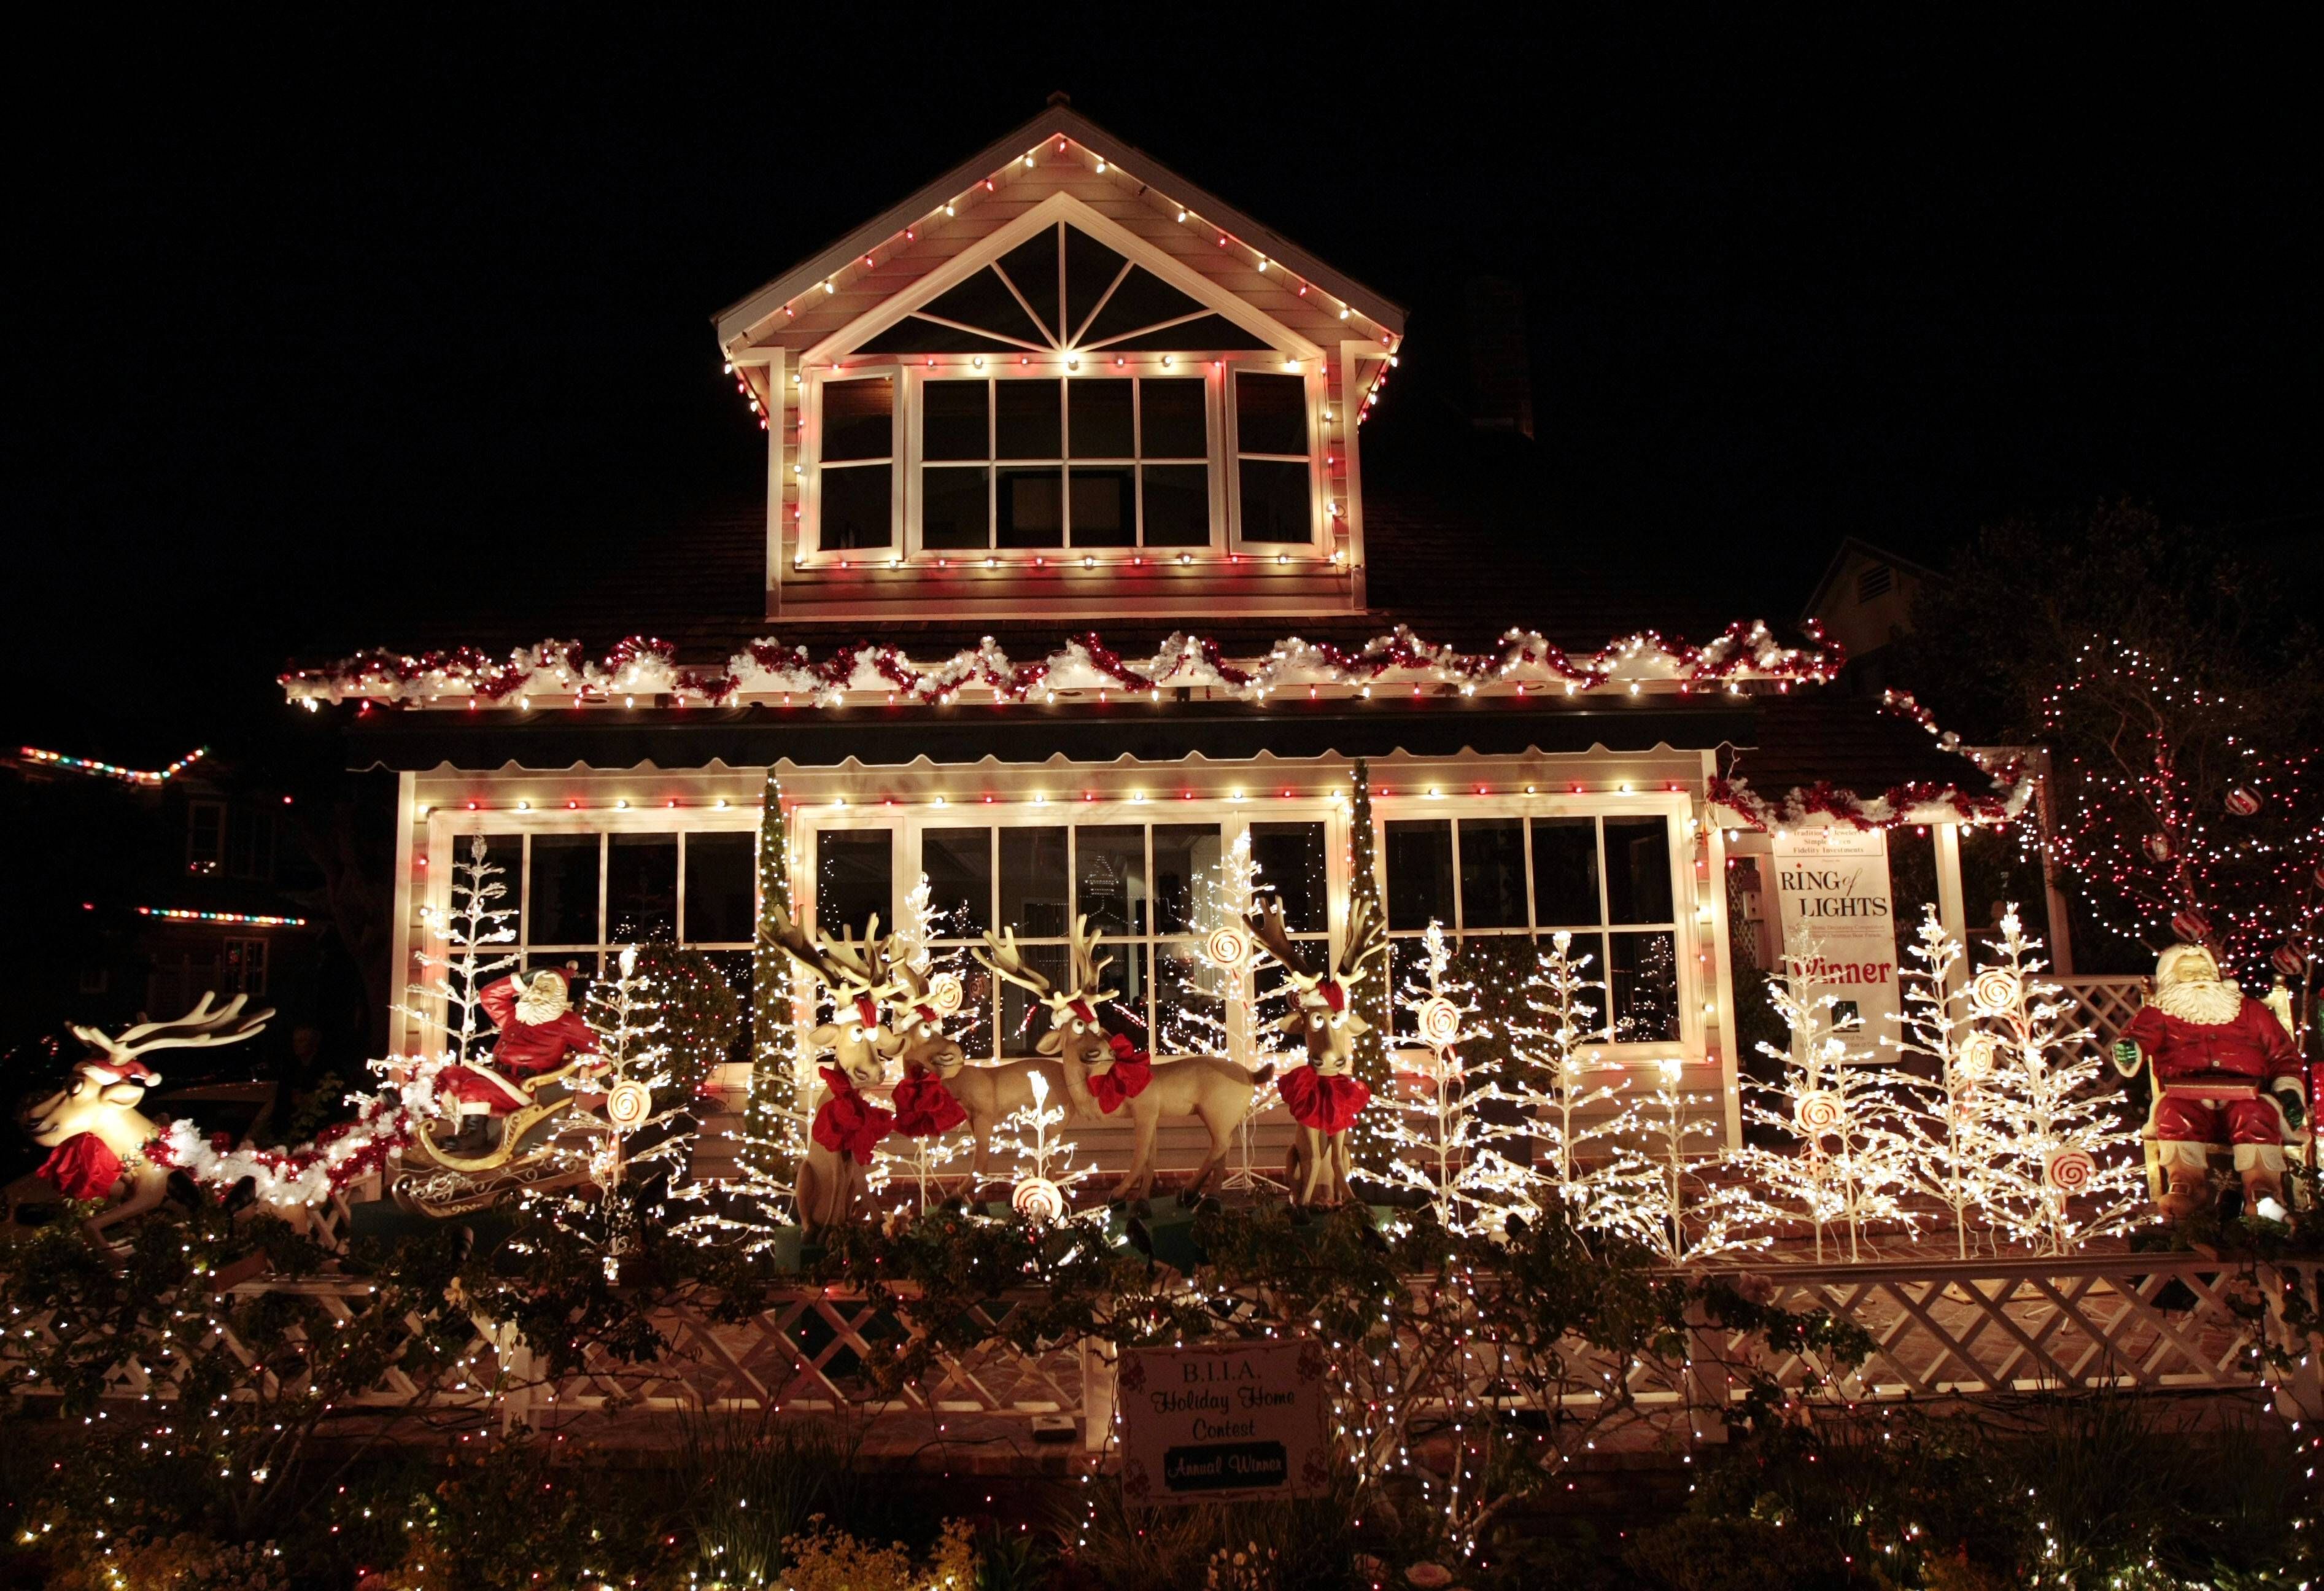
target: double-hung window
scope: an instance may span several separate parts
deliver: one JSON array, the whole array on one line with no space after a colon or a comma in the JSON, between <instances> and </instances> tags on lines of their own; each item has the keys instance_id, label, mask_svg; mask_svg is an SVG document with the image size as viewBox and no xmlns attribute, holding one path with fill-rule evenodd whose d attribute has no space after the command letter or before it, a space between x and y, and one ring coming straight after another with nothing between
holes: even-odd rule
<instances>
[{"instance_id":1,"label":"double-hung window","mask_svg":"<svg viewBox=\"0 0 2324 1591\"><path fill-rule=\"evenodd\" d=\"M894 544L895 376L880 374L828 380L820 383L821 436L819 519L821 547L830 552L891 548Z\"/></svg>"}]
</instances>

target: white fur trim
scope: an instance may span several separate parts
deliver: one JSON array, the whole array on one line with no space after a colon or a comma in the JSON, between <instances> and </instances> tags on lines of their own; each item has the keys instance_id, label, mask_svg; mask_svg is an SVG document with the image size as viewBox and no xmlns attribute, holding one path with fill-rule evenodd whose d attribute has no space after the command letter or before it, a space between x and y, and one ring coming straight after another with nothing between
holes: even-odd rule
<instances>
[{"instance_id":1,"label":"white fur trim","mask_svg":"<svg viewBox=\"0 0 2324 1591\"><path fill-rule=\"evenodd\" d=\"M2200 1026L2222 1026L2236 1021L2245 998L2233 979L2201 980L2165 979L2163 971L2158 970L2158 987L2151 1001L2168 1016Z\"/></svg>"},{"instance_id":2,"label":"white fur trim","mask_svg":"<svg viewBox=\"0 0 2324 1591\"><path fill-rule=\"evenodd\" d=\"M2234 1146L2234 1166L2240 1173L2261 1168L2280 1174L2285 1168L2284 1152L2280 1146L2262 1145L2239 1145Z\"/></svg>"},{"instance_id":3,"label":"white fur trim","mask_svg":"<svg viewBox=\"0 0 2324 1591\"><path fill-rule=\"evenodd\" d=\"M2154 1147L2157 1163L2166 1167L2184 1166L2199 1170L2208 1169L2209 1160L2207 1146L2203 1144L2177 1140L2156 1140Z\"/></svg>"}]
</instances>

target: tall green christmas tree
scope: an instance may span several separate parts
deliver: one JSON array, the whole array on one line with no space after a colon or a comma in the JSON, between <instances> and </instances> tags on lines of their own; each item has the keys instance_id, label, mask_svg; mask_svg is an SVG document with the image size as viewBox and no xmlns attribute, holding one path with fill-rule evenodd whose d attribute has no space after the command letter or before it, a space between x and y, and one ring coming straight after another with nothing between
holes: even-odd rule
<instances>
[{"instance_id":1,"label":"tall green christmas tree","mask_svg":"<svg viewBox=\"0 0 2324 1591\"><path fill-rule=\"evenodd\" d=\"M771 910L792 910L788 823L778 773L771 766L766 777L758 851L758 877L761 903L753 952L752 1008L752 1081L744 1123L745 1144L741 1161L747 1173L760 1182L788 1186L794 1180L798 1157L803 1149L796 1059L797 1037L792 1011L792 972L789 959L775 942Z\"/></svg>"},{"instance_id":2,"label":"tall green christmas tree","mask_svg":"<svg viewBox=\"0 0 2324 1591\"><path fill-rule=\"evenodd\" d=\"M1388 1127L1393 1079L1390 1053L1394 969L1385 966L1356 983L1352 995L1356 1012L1369 1028L1354 1039L1354 1074L1372 1090L1375 1103L1358 1117L1348 1136L1356 1181L1370 1194L1384 1188L1396 1149ZM1380 898L1369 763L1360 759L1353 767L1351 816L1351 897Z\"/></svg>"}]
</instances>

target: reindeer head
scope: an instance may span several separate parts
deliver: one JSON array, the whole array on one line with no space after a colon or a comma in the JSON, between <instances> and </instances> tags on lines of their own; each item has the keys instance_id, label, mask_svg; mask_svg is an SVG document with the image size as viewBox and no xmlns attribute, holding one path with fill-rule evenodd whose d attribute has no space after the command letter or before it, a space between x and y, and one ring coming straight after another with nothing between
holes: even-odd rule
<instances>
[{"instance_id":1,"label":"reindeer head","mask_svg":"<svg viewBox=\"0 0 2324 1591\"><path fill-rule=\"evenodd\" d=\"M171 1047L206 1047L238 1042L259 1034L274 1013L271 1008L243 1016L247 995L237 995L223 1007L212 1009L214 996L206 992L193 1010L176 1021L134 1025L116 1037L93 1027L71 1024L70 1030L90 1048L64 1088L25 1110L23 1122L37 1144L53 1149L80 1133L94 1134L124 1156L152 1137L158 1129L138 1108L147 1091L163 1080L137 1058L147 1052Z\"/></svg>"},{"instance_id":2,"label":"reindeer head","mask_svg":"<svg viewBox=\"0 0 2324 1591\"><path fill-rule=\"evenodd\" d=\"M1118 996L1119 990L1100 987L1100 979L1113 958L1097 954L1103 932L1089 933L1086 915L1077 917L1069 942L1069 987L1062 993L1048 979L1028 965L1016 943L1013 928L984 935L988 951L973 951L978 960L1000 977L1037 995L1048 1010L1051 1027L1035 1044L1039 1053L1099 1073L1111 1069L1115 1057L1098 1012L1101 1004Z\"/></svg>"},{"instance_id":3,"label":"reindeer head","mask_svg":"<svg viewBox=\"0 0 2324 1591\"><path fill-rule=\"evenodd\" d=\"M896 992L890 995L888 1007L895 1020L888 1051L904 1063L908 1073L915 1067L930 1071L947 1080L957 1073L967 1061L964 1048L942 1031L942 1015L931 1002L928 977L902 958L891 960Z\"/></svg>"},{"instance_id":4,"label":"reindeer head","mask_svg":"<svg viewBox=\"0 0 2324 1591\"><path fill-rule=\"evenodd\" d=\"M1352 990L1367 971L1367 962L1388 951L1385 926L1376 897L1361 890L1351 896L1344 946L1335 971L1314 973L1286 930L1280 903L1270 898L1260 902L1256 914L1244 919L1256 942L1284 968L1290 979L1294 1007L1277 1024L1284 1033L1304 1037L1311 1063L1323 1074L1345 1074L1352 1069L1354 1040L1370 1027L1353 1008Z\"/></svg>"},{"instance_id":5,"label":"reindeer head","mask_svg":"<svg viewBox=\"0 0 2324 1591\"><path fill-rule=\"evenodd\" d=\"M811 940L776 902L769 902L773 943L815 976L834 1000L835 1021L816 1025L808 1035L812 1046L833 1051L835 1065L858 1087L876 1086L885 1080L885 1055L895 1041L883 1024L883 1005L897 990L890 970L890 942L879 938L877 914L871 917L861 943L847 930L837 945L820 933Z\"/></svg>"}]
</instances>

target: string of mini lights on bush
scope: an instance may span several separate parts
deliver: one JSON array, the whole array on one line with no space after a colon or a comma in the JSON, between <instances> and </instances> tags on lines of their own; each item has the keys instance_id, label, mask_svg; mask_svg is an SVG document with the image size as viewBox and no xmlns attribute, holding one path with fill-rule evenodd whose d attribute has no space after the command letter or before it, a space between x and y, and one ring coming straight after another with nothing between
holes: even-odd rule
<instances>
[{"instance_id":1,"label":"string of mini lights on bush","mask_svg":"<svg viewBox=\"0 0 2324 1591\"><path fill-rule=\"evenodd\" d=\"M633 634L595 660L578 642L554 639L514 650L503 663L472 647L411 656L377 650L280 677L288 699L315 711L327 703L408 706L530 705L535 695L602 706L729 705L746 699L835 707L866 696L919 704L949 704L974 687L1001 703L1197 689L1253 704L1290 692L1349 691L1369 700L1393 685L1416 697L1475 695L1481 689L1575 694L1586 690L1741 693L1745 684L1827 683L1846 658L1838 646L1784 647L1762 621L1738 621L1701 646L1668 640L1652 630L1616 639L1596 653L1570 653L1529 629L1507 631L1498 650L1471 654L1426 641L1405 625L1352 649L1293 637L1276 642L1263 657L1236 659L1212 638L1176 631L1148 658L1131 659L1087 631L1038 660L1019 664L991 637L941 661L917 664L901 648L869 642L848 644L819 661L805 647L769 639L752 641L721 666L680 666L672 642Z\"/></svg>"}]
</instances>

